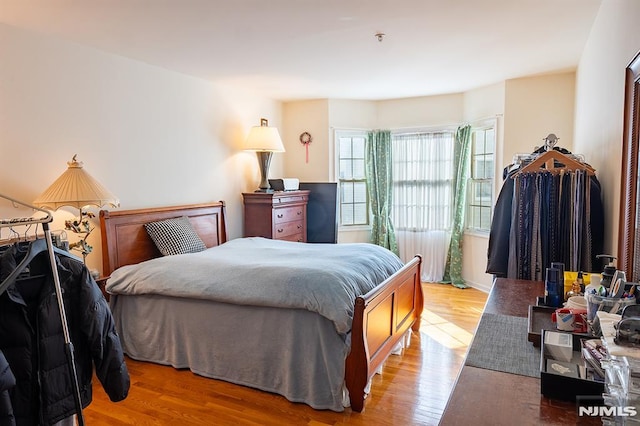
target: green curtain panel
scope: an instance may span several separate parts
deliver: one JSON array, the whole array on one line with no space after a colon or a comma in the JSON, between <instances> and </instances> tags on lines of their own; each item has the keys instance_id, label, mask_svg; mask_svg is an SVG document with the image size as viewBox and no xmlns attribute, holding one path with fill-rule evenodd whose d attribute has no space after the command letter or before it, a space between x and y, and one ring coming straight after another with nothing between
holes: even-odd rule
<instances>
[{"instance_id":1,"label":"green curtain panel","mask_svg":"<svg viewBox=\"0 0 640 426\"><path fill-rule=\"evenodd\" d=\"M470 171L471 137L471 125L466 125L457 129L456 133L454 149L454 166L457 171L454 179L453 186L455 191L454 196L454 214L452 226L451 239L442 283L450 283L455 286L461 288L466 288L468 287L462 277L462 267L463 259L462 246L464 227L464 221L466 206L466 190L469 171Z\"/></svg>"},{"instance_id":2,"label":"green curtain panel","mask_svg":"<svg viewBox=\"0 0 640 426\"><path fill-rule=\"evenodd\" d=\"M366 149L365 170L367 186L373 218L371 242L386 248L399 255L399 252L394 230L390 216L392 204L392 169L391 146L391 131L373 131L368 133L368 137Z\"/></svg>"}]
</instances>

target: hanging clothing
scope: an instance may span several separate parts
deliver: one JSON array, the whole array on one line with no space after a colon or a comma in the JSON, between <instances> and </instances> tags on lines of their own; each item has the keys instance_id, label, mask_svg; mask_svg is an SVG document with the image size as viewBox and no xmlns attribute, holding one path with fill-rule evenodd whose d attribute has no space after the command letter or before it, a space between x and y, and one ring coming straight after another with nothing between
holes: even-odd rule
<instances>
[{"instance_id":1,"label":"hanging clothing","mask_svg":"<svg viewBox=\"0 0 640 426\"><path fill-rule=\"evenodd\" d=\"M589 176L579 169L573 172L553 173L543 171L534 173L523 173L512 178L519 170L509 171L497 198L489 238L487 272L498 277L535 280L543 280L546 269L553 262L561 262L567 265L565 269L588 272L602 270L602 265L596 255L601 254L604 242L604 209L602 201L600 184L595 175Z\"/></svg>"},{"instance_id":2,"label":"hanging clothing","mask_svg":"<svg viewBox=\"0 0 640 426\"><path fill-rule=\"evenodd\" d=\"M0 346L16 379L16 385L11 394L11 402L17 425L50 425L74 415L76 411L74 396L58 304L47 251L35 256L29 265L31 276L15 281L0 298ZM125 363L122 349L108 305L96 283L83 263L69 257L56 255L57 268L65 307L70 338L73 346L82 407L88 406L92 399L92 386L93 366L100 382L111 400L115 402L126 398L130 384L129 374ZM0 282L8 276L20 262L20 253L15 245L4 252L0 260Z\"/></svg>"},{"instance_id":3,"label":"hanging clothing","mask_svg":"<svg viewBox=\"0 0 640 426\"><path fill-rule=\"evenodd\" d=\"M2 352L0 352L0 426L15 426L15 420L9 394L9 390L15 386L16 380L11 370L8 362Z\"/></svg>"}]
</instances>

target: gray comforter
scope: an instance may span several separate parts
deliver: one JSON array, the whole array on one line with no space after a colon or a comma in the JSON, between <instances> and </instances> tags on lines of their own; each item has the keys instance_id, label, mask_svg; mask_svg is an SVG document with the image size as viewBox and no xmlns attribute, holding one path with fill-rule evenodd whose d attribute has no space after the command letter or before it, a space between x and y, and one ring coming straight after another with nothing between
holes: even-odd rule
<instances>
[{"instance_id":1,"label":"gray comforter","mask_svg":"<svg viewBox=\"0 0 640 426\"><path fill-rule=\"evenodd\" d=\"M157 294L169 296L211 300L233 304L304 309L320 314L330 320L339 334L347 334L351 328L355 298L369 291L403 266L402 261L390 251L376 245L360 243L346 244L309 244L272 240L257 237L236 239L198 253L162 257L137 264L123 267L113 272L105 288L111 294Z\"/></svg>"}]
</instances>

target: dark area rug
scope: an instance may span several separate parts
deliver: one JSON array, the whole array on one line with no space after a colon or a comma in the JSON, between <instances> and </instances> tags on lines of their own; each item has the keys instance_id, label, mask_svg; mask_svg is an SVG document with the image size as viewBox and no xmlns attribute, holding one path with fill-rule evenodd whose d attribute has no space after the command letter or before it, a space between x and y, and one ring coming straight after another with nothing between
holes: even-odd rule
<instances>
[{"instance_id":1,"label":"dark area rug","mask_svg":"<svg viewBox=\"0 0 640 426\"><path fill-rule=\"evenodd\" d=\"M527 340L528 328L528 318L485 313L481 318L475 335L465 361L465 365L526 376L535 377L540 377L540 349L535 347Z\"/></svg>"}]
</instances>

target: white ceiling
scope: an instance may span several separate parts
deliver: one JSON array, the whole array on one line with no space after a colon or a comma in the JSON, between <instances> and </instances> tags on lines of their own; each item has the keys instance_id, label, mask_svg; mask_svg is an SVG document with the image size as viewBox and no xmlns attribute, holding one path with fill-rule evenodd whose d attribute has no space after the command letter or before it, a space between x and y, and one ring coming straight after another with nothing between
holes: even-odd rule
<instances>
[{"instance_id":1,"label":"white ceiling","mask_svg":"<svg viewBox=\"0 0 640 426\"><path fill-rule=\"evenodd\" d=\"M0 0L0 22L56 36L116 54L205 79L242 86L259 94L281 100L324 98L375 100L462 92L513 78L543 73L573 70L577 64L602 0ZM374 35L380 32L387 34L381 43Z\"/></svg>"}]
</instances>

